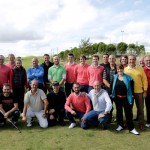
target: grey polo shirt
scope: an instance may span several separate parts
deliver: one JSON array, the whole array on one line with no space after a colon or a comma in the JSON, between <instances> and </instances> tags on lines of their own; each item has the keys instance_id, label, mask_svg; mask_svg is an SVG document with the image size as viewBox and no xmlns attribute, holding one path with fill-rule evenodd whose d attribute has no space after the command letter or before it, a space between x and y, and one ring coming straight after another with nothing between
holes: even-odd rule
<instances>
[{"instance_id":1,"label":"grey polo shirt","mask_svg":"<svg viewBox=\"0 0 150 150\"><path fill-rule=\"evenodd\" d=\"M38 89L37 88L37 92L33 95L32 96L31 90L26 93L25 96L24 102L28 104L30 106L28 106L31 111L35 112L39 112L44 109L44 105L43 100L47 98L44 92L42 91L44 90Z\"/></svg>"}]
</instances>

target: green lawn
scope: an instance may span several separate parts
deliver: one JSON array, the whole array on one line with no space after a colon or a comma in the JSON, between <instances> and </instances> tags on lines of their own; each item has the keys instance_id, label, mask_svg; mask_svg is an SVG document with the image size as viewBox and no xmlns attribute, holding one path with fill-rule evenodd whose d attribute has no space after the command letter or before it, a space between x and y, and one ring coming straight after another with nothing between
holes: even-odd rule
<instances>
[{"instance_id":1,"label":"green lawn","mask_svg":"<svg viewBox=\"0 0 150 150\"><path fill-rule=\"evenodd\" d=\"M108 130L102 130L100 126L98 127L100 128L93 128L86 130L81 129L78 124L77 128L72 129L68 129L69 122L66 119L66 126L62 127L60 126L50 127L46 129L41 129L38 125L37 121L34 122L33 127L29 128L26 127L26 123L22 122L21 119L20 119L17 125L18 127L21 131L21 133L20 133L9 123L7 123L5 127L0 127L1 142L0 143L0 149L7 150L80 150L84 149L91 150L109 150L107 149L116 150L149 150L150 145L149 141L150 133L150 129L147 129L143 132L141 132L141 135L137 136L130 134L127 129L122 131L123 132L118 133L115 131L116 125L116 123L112 123L109 128Z\"/></svg>"},{"instance_id":2,"label":"green lawn","mask_svg":"<svg viewBox=\"0 0 150 150\"><path fill-rule=\"evenodd\" d=\"M72 129L68 129L69 124L68 120L64 121L66 122L66 126L63 127L59 126L54 127L50 127L46 129L41 129L38 125L37 121L35 121L34 126L30 128L26 128L26 123L22 122L21 119L20 119L17 125L18 127L22 132L23 133L19 133L9 122L4 127L0 127L0 137L1 135L0 144L0 150L84 150L82 149L91 150L149 150L150 144L149 140L150 138L150 129L147 129L138 136L133 135L129 133L127 129L122 131L118 134L115 130L117 126L116 123L112 123L109 128L108 130L103 131L100 127L96 129L92 128L88 130L84 130L79 127L79 124L76 128ZM26 69L32 66L32 64L31 59L35 56L29 56L31 57L27 57L23 58L23 65ZM43 63L42 57L38 57L39 59L39 65L42 61ZM136 111L134 107L134 116ZM137 123L136 128L139 132L138 128Z\"/></svg>"}]
</instances>

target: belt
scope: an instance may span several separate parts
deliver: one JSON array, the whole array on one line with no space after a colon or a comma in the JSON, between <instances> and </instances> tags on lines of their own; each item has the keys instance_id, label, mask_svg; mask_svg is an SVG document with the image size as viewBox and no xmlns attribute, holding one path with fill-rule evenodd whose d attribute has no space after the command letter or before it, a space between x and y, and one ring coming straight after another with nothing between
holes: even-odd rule
<instances>
[{"instance_id":1,"label":"belt","mask_svg":"<svg viewBox=\"0 0 150 150\"><path fill-rule=\"evenodd\" d=\"M122 98L126 98L127 96L120 95L116 95L117 97Z\"/></svg>"}]
</instances>

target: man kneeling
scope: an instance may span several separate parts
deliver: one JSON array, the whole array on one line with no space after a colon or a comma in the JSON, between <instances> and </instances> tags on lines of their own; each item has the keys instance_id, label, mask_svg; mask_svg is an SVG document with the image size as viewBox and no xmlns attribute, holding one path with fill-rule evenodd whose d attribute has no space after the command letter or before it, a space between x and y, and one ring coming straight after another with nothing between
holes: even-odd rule
<instances>
[{"instance_id":1,"label":"man kneeling","mask_svg":"<svg viewBox=\"0 0 150 150\"><path fill-rule=\"evenodd\" d=\"M95 81L94 84L94 89L90 91L90 93L88 95L90 98L92 102L93 108L93 110L92 110L85 115L82 120L83 122L86 126L86 128L85 129L89 127L90 123L92 125L97 125L99 121L102 125L103 129L107 129L107 127L108 115L110 111L112 108L112 104L108 94L104 89L101 89L101 86L99 81Z\"/></svg>"},{"instance_id":2,"label":"man kneeling","mask_svg":"<svg viewBox=\"0 0 150 150\"><path fill-rule=\"evenodd\" d=\"M66 115L68 118L71 124L70 124L69 128L74 128L76 125L76 121L75 123L74 117L78 117L81 121L81 127L84 128L85 128L85 124L82 123L82 120L86 113L87 114L90 110L91 108L90 101L86 95L87 94L81 94L80 89L80 85L79 83L75 83L74 82L73 87L74 92L70 94L68 98L67 99L65 106L66 111Z\"/></svg>"},{"instance_id":3,"label":"man kneeling","mask_svg":"<svg viewBox=\"0 0 150 150\"><path fill-rule=\"evenodd\" d=\"M15 125L16 123L17 122L20 115L20 113L18 107L18 103L14 98L13 94L10 91L10 85L7 83L6 82L3 86L3 92L4 93L0 94L0 125L4 125L5 121L6 123L7 118L12 118L12 121Z\"/></svg>"},{"instance_id":4,"label":"man kneeling","mask_svg":"<svg viewBox=\"0 0 150 150\"><path fill-rule=\"evenodd\" d=\"M31 127L32 125L31 120L32 122L32 117L35 117L36 116L40 125L40 127L45 128L49 127L48 126L48 122L46 117L46 113L48 105L48 103L45 93L42 91L44 90L38 89L38 81L36 80L32 80L31 83L31 90L26 93L25 96L24 103L23 116L22 120L24 121L27 120L27 127Z\"/></svg>"}]
</instances>

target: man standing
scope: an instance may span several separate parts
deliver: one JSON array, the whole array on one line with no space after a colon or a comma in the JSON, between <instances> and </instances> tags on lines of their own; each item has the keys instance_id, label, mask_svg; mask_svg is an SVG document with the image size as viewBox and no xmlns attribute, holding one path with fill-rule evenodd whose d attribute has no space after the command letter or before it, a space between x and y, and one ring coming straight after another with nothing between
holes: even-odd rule
<instances>
[{"instance_id":1,"label":"man standing","mask_svg":"<svg viewBox=\"0 0 150 150\"><path fill-rule=\"evenodd\" d=\"M76 81L77 82L80 84L80 90L81 92L84 91L87 93L88 93L88 89L89 85L88 87L89 82L88 80L88 76L87 72L88 74L88 69L89 65L87 64L86 63L86 56L82 55L80 57L80 64L79 64L75 66L75 70L73 71L75 71L75 75Z\"/></svg>"},{"instance_id":2,"label":"man standing","mask_svg":"<svg viewBox=\"0 0 150 150\"><path fill-rule=\"evenodd\" d=\"M0 93L2 93L3 84L5 83L9 83L10 85L11 90L12 88L12 82L11 84L12 79L12 75L11 70L8 66L4 65L4 56L2 55L0 55Z\"/></svg>"},{"instance_id":3,"label":"man standing","mask_svg":"<svg viewBox=\"0 0 150 150\"><path fill-rule=\"evenodd\" d=\"M109 67L109 63L108 58L109 60L109 56L106 52L106 54L103 54L102 61L103 59L103 63L99 64L105 67L103 68Z\"/></svg>"},{"instance_id":4,"label":"man standing","mask_svg":"<svg viewBox=\"0 0 150 150\"><path fill-rule=\"evenodd\" d=\"M103 75L104 67L100 65L99 64L99 56L95 54L92 56L92 62L91 66L88 67L88 73L89 87L88 92L93 89L93 84L96 80L100 82L101 85L103 82Z\"/></svg>"},{"instance_id":5,"label":"man standing","mask_svg":"<svg viewBox=\"0 0 150 150\"><path fill-rule=\"evenodd\" d=\"M76 65L74 61L74 54L73 53L69 53L68 56L68 63L64 65L64 66L66 70L66 79L65 88L66 96L68 97L70 94L72 90L73 83L75 82L75 77L74 70Z\"/></svg>"},{"instance_id":6,"label":"man standing","mask_svg":"<svg viewBox=\"0 0 150 150\"><path fill-rule=\"evenodd\" d=\"M7 83L6 82L3 86L3 92L4 93L0 94L0 125L3 125L6 121L6 119L11 117L14 124L16 124L16 122L17 122L20 115L20 113L18 107L18 103L11 92L10 91L10 85Z\"/></svg>"},{"instance_id":7,"label":"man standing","mask_svg":"<svg viewBox=\"0 0 150 150\"><path fill-rule=\"evenodd\" d=\"M43 67L39 66L38 63L38 59L37 58L33 58L32 61L33 67L29 68L27 72L27 77L29 81L29 86L31 83L31 81L35 79L38 80L38 88L44 90L43 81L44 70Z\"/></svg>"},{"instance_id":8,"label":"man standing","mask_svg":"<svg viewBox=\"0 0 150 150\"><path fill-rule=\"evenodd\" d=\"M53 92L52 90L49 94L48 92L47 98L49 103L48 110L48 115L49 113L48 117L49 125L52 126L56 124L58 120L58 122L62 127L64 124L65 111L64 106L66 101L66 97L64 92L60 90L59 89L59 82L55 81L57 82L53 82L52 86L53 90Z\"/></svg>"},{"instance_id":9,"label":"man standing","mask_svg":"<svg viewBox=\"0 0 150 150\"><path fill-rule=\"evenodd\" d=\"M15 55L13 54L9 54L8 57L8 63L5 65L7 66L11 69L13 69L15 66L16 65L15 60Z\"/></svg>"},{"instance_id":10,"label":"man standing","mask_svg":"<svg viewBox=\"0 0 150 150\"><path fill-rule=\"evenodd\" d=\"M137 115L139 123L139 126L142 131L144 130L144 98L146 98L147 94L147 90L148 84L146 75L143 68L140 66L136 66L136 57L133 55L129 55L128 58L128 68L127 66L124 70L124 74L125 73L132 77L134 81L134 97L137 109Z\"/></svg>"},{"instance_id":11,"label":"man standing","mask_svg":"<svg viewBox=\"0 0 150 150\"><path fill-rule=\"evenodd\" d=\"M59 59L59 58L56 54L53 58L54 65L53 66L49 68L48 73L48 79L51 84L55 81L59 82L60 88L63 92L64 90L64 82L66 78L66 72L65 68L61 65L60 66Z\"/></svg>"},{"instance_id":12,"label":"man standing","mask_svg":"<svg viewBox=\"0 0 150 150\"><path fill-rule=\"evenodd\" d=\"M40 127L45 128L49 127L48 126L48 122L46 116L47 109L48 105L48 103L45 93L42 91L44 90L38 89L38 81L34 79L34 80L31 81L31 90L26 93L25 96L24 103L24 107L22 116L22 120L25 121L27 120L27 127L31 127L32 126L31 119L32 121L32 117L33 117L37 116L36 117L38 120Z\"/></svg>"},{"instance_id":13,"label":"man standing","mask_svg":"<svg viewBox=\"0 0 150 150\"><path fill-rule=\"evenodd\" d=\"M81 122L81 126L82 128L86 128L84 124L82 123L82 119L86 113L87 114L91 109L91 107L90 102L88 98L85 94L81 94L80 91L80 84L78 83L74 83L73 86L74 93L71 93L67 99L65 106L66 111L66 115L69 120L71 124L70 124L69 128L74 128L76 125L76 121L75 123L74 117L78 117L79 118Z\"/></svg>"},{"instance_id":14,"label":"man standing","mask_svg":"<svg viewBox=\"0 0 150 150\"><path fill-rule=\"evenodd\" d=\"M93 110L92 110L83 117L83 121L88 129L88 125L91 124L96 125L98 122L102 124L103 129L107 129L107 123L109 116L109 114L112 108L112 104L108 94L104 89L101 89L101 85L99 81L95 81L94 84L94 89L92 89L88 95L90 98L92 102L93 108Z\"/></svg>"},{"instance_id":15,"label":"man standing","mask_svg":"<svg viewBox=\"0 0 150 150\"><path fill-rule=\"evenodd\" d=\"M146 56L144 59L145 66L144 69L146 75L148 80L148 84L147 97L145 99L146 108L147 118L147 122L145 126L149 128L150 126L150 56Z\"/></svg>"},{"instance_id":16,"label":"man standing","mask_svg":"<svg viewBox=\"0 0 150 150\"><path fill-rule=\"evenodd\" d=\"M53 67L53 63L51 62L50 61L50 56L48 54L44 54L43 59L44 57L44 62L39 66L42 66L44 69L44 74L43 78L44 84L44 91L46 95L47 91L50 92L51 91L50 84L48 80L48 70L52 65Z\"/></svg>"}]
</instances>

